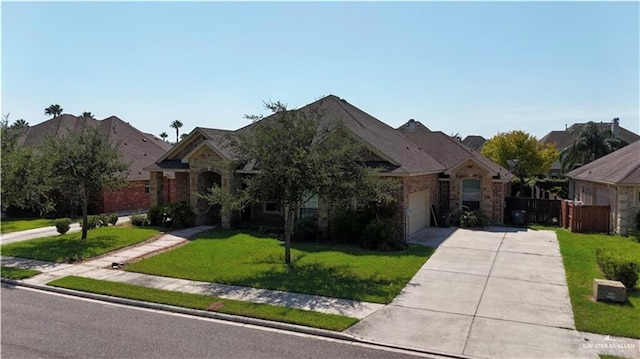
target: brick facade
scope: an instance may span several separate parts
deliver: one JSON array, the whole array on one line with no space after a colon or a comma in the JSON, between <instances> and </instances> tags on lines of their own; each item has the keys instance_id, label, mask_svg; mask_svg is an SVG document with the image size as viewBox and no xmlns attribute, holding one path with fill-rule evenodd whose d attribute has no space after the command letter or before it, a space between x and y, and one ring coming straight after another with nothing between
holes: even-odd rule
<instances>
[{"instance_id":1,"label":"brick facade","mask_svg":"<svg viewBox=\"0 0 640 359\"><path fill-rule=\"evenodd\" d=\"M124 212L135 211L144 211L150 208L151 204L150 184L148 180L133 180L128 182L127 186L115 191L103 192L100 200L96 205L95 212L100 213ZM163 181L164 198L175 198L175 180L165 177Z\"/></svg>"},{"instance_id":2,"label":"brick facade","mask_svg":"<svg viewBox=\"0 0 640 359\"><path fill-rule=\"evenodd\" d=\"M396 214L393 219L396 224L396 231L398 238L406 238L406 225L407 221L406 214L406 209L409 208L409 196L410 194L426 190L429 190L429 197L430 205L438 205L437 201L439 197L439 176L436 174L427 174L429 175L411 176L403 177L398 179L399 184L399 188L395 191L394 196L396 200Z\"/></svg>"}]
</instances>

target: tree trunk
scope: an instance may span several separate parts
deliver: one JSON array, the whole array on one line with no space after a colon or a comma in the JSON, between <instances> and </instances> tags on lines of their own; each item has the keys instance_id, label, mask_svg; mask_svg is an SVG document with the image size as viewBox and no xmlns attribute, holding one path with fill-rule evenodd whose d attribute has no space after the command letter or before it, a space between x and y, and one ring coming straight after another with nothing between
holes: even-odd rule
<instances>
[{"instance_id":1,"label":"tree trunk","mask_svg":"<svg viewBox=\"0 0 640 359\"><path fill-rule=\"evenodd\" d=\"M87 239L88 225L88 200L86 194L83 196L82 203L82 217L83 215L82 224L82 235L81 239L83 240Z\"/></svg>"},{"instance_id":2,"label":"tree trunk","mask_svg":"<svg viewBox=\"0 0 640 359\"><path fill-rule=\"evenodd\" d=\"M289 205L285 205L285 263L290 265L291 261L290 249L291 243L291 237L293 230L293 225L294 219L295 209Z\"/></svg>"}]
</instances>

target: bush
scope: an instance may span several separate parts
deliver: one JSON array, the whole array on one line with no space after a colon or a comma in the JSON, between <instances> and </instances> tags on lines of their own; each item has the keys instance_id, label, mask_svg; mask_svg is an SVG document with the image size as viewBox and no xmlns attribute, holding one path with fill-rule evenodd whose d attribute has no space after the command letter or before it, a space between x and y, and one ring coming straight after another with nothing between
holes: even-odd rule
<instances>
[{"instance_id":1,"label":"bush","mask_svg":"<svg viewBox=\"0 0 640 359\"><path fill-rule=\"evenodd\" d=\"M375 218L366 225L362 230L362 234L360 238L360 245L366 249L386 251L395 250L403 250L407 248L407 244L403 241L397 239L394 222L390 219L383 219Z\"/></svg>"},{"instance_id":2,"label":"bush","mask_svg":"<svg viewBox=\"0 0 640 359\"><path fill-rule=\"evenodd\" d=\"M133 226L139 226L137 227L148 225L149 223L146 216L144 214L140 214L136 213L136 214L131 215L130 220Z\"/></svg>"},{"instance_id":3,"label":"bush","mask_svg":"<svg viewBox=\"0 0 640 359\"><path fill-rule=\"evenodd\" d=\"M340 210L331 216L329 223L329 232L331 240L344 244L357 244L362 234L362 230L367 223L364 213L349 209L343 209L345 210Z\"/></svg>"},{"instance_id":4,"label":"bush","mask_svg":"<svg viewBox=\"0 0 640 359\"><path fill-rule=\"evenodd\" d=\"M601 248L596 248L596 254L597 264L607 279L619 281L623 283L627 289L633 290L637 281L640 270L640 264L635 262L622 259Z\"/></svg>"},{"instance_id":5,"label":"bush","mask_svg":"<svg viewBox=\"0 0 640 359\"><path fill-rule=\"evenodd\" d=\"M467 207L463 206L459 214L459 223L460 227L464 228L477 227L483 227L489 224L489 220L487 216L480 210L471 210Z\"/></svg>"},{"instance_id":6,"label":"bush","mask_svg":"<svg viewBox=\"0 0 640 359\"><path fill-rule=\"evenodd\" d=\"M636 230L639 230L640 232L640 212L639 210L635 217L635 222Z\"/></svg>"},{"instance_id":7,"label":"bush","mask_svg":"<svg viewBox=\"0 0 640 359\"><path fill-rule=\"evenodd\" d=\"M293 241L316 241L320 239L320 234L317 223L313 218L309 217L305 217L297 220L294 225L294 230Z\"/></svg>"},{"instance_id":8,"label":"bush","mask_svg":"<svg viewBox=\"0 0 640 359\"><path fill-rule=\"evenodd\" d=\"M160 206L156 205L150 208L147 213L147 219L149 220L150 224L154 226L158 226L163 224L165 220L164 212L165 212L164 206Z\"/></svg>"},{"instance_id":9,"label":"bush","mask_svg":"<svg viewBox=\"0 0 640 359\"><path fill-rule=\"evenodd\" d=\"M119 218L118 214L117 213L113 213L109 215L108 223L112 225L113 226L115 226Z\"/></svg>"},{"instance_id":10,"label":"bush","mask_svg":"<svg viewBox=\"0 0 640 359\"><path fill-rule=\"evenodd\" d=\"M165 210L166 216L164 223L166 225L168 225L174 228L185 228L194 226L196 221L195 213L192 210L188 203L184 202L179 202L175 203L171 203L164 206Z\"/></svg>"},{"instance_id":11,"label":"bush","mask_svg":"<svg viewBox=\"0 0 640 359\"><path fill-rule=\"evenodd\" d=\"M58 233L63 234L67 233L68 232L70 228L71 220L68 218L60 218L62 219L57 219L55 222L56 229Z\"/></svg>"},{"instance_id":12,"label":"bush","mask_svg":"<svg viewBox=\"0 0 640 359\"><path fill-rule=\"evenodd\" d=\"M109 225L110 218L109 215L105 214L100 214L98 217L98 227L105 227Z\"/></svg>"},{"instance_id":13,"label":"bush","mask_svg":"<svg viewBox=\"0 0 640 359\"><path fill-rule=\"evenodd\" d=\"M87 229L89 230L94 229L100 226L100 221L99 216L93 215L88 215L87 218ZM80 219L79 222L80 227L82 228L83 224L83 219Z\"/></svg>"}]
</instances>

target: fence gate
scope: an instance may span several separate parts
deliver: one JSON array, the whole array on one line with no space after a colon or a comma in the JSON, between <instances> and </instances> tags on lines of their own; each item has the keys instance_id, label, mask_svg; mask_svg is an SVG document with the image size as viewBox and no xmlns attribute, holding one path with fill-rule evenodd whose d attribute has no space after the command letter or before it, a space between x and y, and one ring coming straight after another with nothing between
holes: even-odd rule
<instances>
[{"instance_id":1,"label":"fence gate","mask_svg":"<svg viewBox=\"0 0 640 359\"><path fill-rule=\"evenodd\" d=\"M610 206L579 205L571 201L562 201L562 226L569 229L573 232L582 233L610 233Z\"/></svg>"},{"instance_id":2,"label":"fence gate","mask_svg":"<svg viewBox=\"0 0 640 359\"><path fill-rule=\"evenodd\" d=\"M505 216L504 218L513 222L512 211L517 210L522 210L526 211L526 223L533 224L550 224L553 218L559 221L561 214L561 201L553 199L521 198L522 197L505 197Z\"/></svg>"}]
</instances>

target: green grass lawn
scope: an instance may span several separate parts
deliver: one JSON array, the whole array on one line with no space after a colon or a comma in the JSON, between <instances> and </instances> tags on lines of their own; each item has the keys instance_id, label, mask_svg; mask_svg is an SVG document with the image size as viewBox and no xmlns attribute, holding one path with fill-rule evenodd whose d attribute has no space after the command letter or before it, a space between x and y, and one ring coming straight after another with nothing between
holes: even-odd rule
<instances>
[{"instance_id":1,"label":"green grass lawn","mask_svg":"<svg viewBox=\"0 0 640 359\"><path fill-rule=\"evenodd\" d=\"M219 307L216 312L283 322L336 331L341 331L346 329L357 322L357 319L338 315L320 313L278 306L237 301L202 295L169 291L121 283L71 276L67 276L48 283L48 285L65 288L113 296L196 309L207 310L214 302Z\"/></svg>"},{"instance_id":2,"label":"green grass lawn","mask_svg":"<svg viewBox=\"0 0 640 359\"><path fill-rule=\"evenodd\" d=\"M432 248L416 245L412 245L404 252L377 252L351 247L303 243L292 244L292 265L284 264L284 247L281 241L255 233L232 231L212 231L177 249L128 265L125 270L151 274L202 281L271 289L388 304L401 290L433 252Z\"/></svg>"},{"instance_id":3,"label":"green grass lawn","mask_svg":"<svg viewBox=\"0 0 640 359\"><path fill-rule=\"evenodd\" d=\"M33 218L26 219L24 218L18 218L14 219L6 218L2 218L0 225L0 233L7 233L26 230L31 229L44 227L51 226L55 225L55 219Z\"/></svg>"},{"instance_id":4,"label":"green grass lawn","mask_svg":"<svg viewBox=\"0 0 640 359\"><path fill-rule=\"evenodd\" d=\"M3 255L7 256L36 259L54 262L62 262L70 258L84 259L94 257L118 249L132 245L146 240L159 233L157 229L147 227L143 228L133 227L115 227L111 226L89 230L87 240L81 240L81 232L40 238L1 246L0 250Z\"/></svg>"},{"instance_id":5,"label":"green grass lawn","mask_svg":"<svg viewBox=\"0 0 640 359\"><path fill-rule=\"evenodd\" d=\"M634 291L628 291L628 301L623 304L617 304L602 302L594 302L588 298L593 292L593 278L605 278L596 263L595 249L600 247L605 248L620 255L624 258L640 262L640 243L628 238L617 236L594 234L580 234L557 228L556 232L558 237L566 273L576 326L577 330L613 335L640 338L640 287L637 283Z\"/></svg>"},{"instance_id":6,"label":"green grass lawn","mask_svg":"<svg viewBox=\"0 0 640 359\"><path fill-rule=\"evenodd\" d=\"M2 266L0 269L1 277L4 278L17 280L24 279L34 276L41 273L40 271L29 269L25 269L13 267L8 267Z\"/></svg>"}]
</instances>

